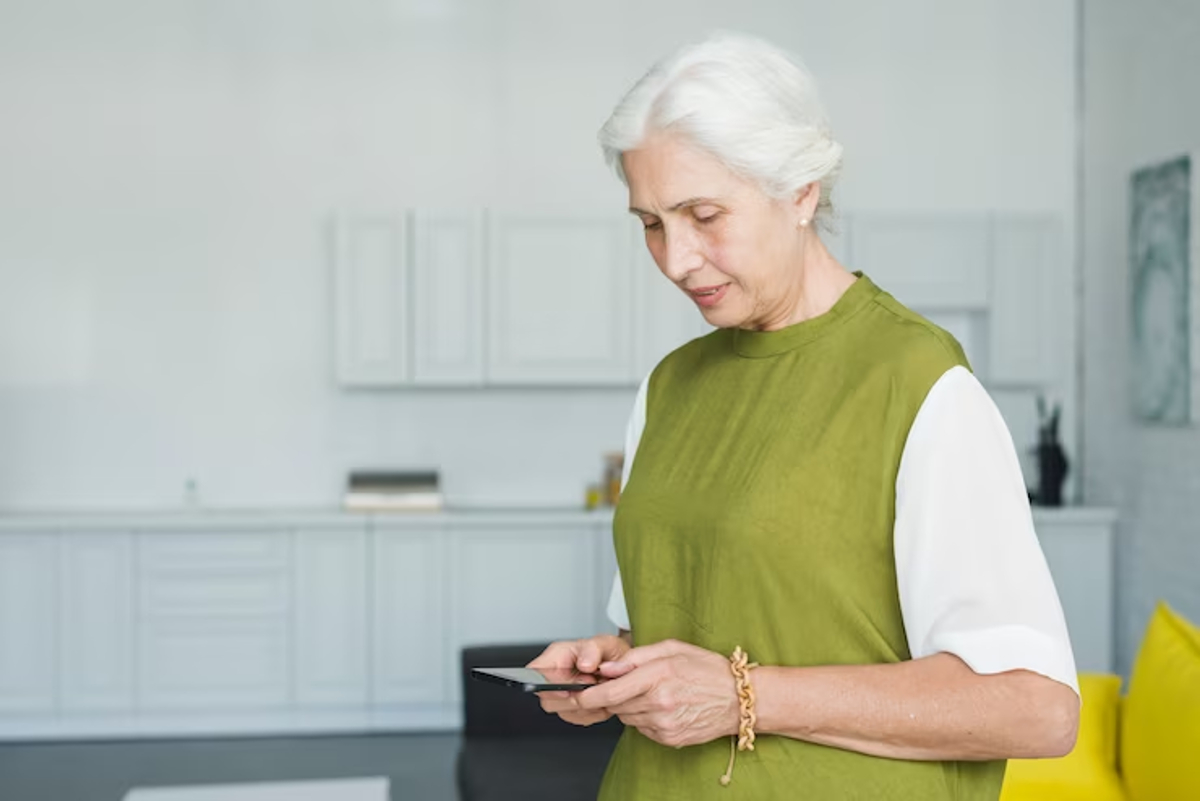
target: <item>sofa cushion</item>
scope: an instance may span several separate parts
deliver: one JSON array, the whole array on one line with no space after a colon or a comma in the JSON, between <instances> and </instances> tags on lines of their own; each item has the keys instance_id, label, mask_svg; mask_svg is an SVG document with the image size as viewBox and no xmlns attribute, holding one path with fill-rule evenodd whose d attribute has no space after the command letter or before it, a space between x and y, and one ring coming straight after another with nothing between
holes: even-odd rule
<instances>
[{"instance_id":1,"label":"sofa cushion","mask_svg":"<svg viewBox=\"0 0 1200 801\"><path fill-rule=\"evenodd\" d=\"M1133 801L1193 801L1200 798L1200 668L1200 630L1172 610L1164 603L1160 603L1150 621L1135 662L1122 712L1120 767L1126 788Z\"/></svg>"},{"instance_id":2,"label":"sofa cushion","mask_svg":"<svg viewBox=\"0 0 1200 801\"><path fill-rule=\"evenodd\" d=\"M457 777L460 800L465 801L592 801L596 799L604 773L616 744L616 739L598 737L478 737L466 739L458 756Z\"/></svg>"},{"instance_id":3,"label":"sofa cushion","mask_svg":"<svg viewBox=\"0 0 1200 801\"><path fill-rule=\"evenodd\" d=\"M1055 759L1009 759L1000 801L1124 801L1125 797L1115 766L1121 679L1115 675L1101 674L1080 674L1079 683L1082 702L1078 736L1073 751L1064 757Z\"/></svg>"}]
</instances>

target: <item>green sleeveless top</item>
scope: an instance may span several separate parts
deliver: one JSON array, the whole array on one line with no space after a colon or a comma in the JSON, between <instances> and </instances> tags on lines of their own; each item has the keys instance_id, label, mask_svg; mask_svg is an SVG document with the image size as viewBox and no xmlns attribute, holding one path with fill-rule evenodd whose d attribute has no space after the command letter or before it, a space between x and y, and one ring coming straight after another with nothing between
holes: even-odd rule
<instances>
[{"instance_id":1,"label":"green sleeveless top","mask_svg":"<svg viewBox=\"0 0 1200 801\"><path fill-rule=\"evenodd\" d=\"M761 665L790 666L884 663L910 659L900 608L893 548L895 484L906 436L928 391L950 367L968 364L957 341L860 276L828 313L771 333L721 328L672 352L649 377L645 427L614 520L615 547L635 646L673 638L727 655L739 644ZM630 727L621 736L602 783L601 801L688 801L750 799L977 801L998 799L1005 763L908 761L880 758L776 735L759 735L754 751L739 752L731 785L718 784L729 758L729 737L681 749L661 746Z\"/></svg>"}]
</instances>

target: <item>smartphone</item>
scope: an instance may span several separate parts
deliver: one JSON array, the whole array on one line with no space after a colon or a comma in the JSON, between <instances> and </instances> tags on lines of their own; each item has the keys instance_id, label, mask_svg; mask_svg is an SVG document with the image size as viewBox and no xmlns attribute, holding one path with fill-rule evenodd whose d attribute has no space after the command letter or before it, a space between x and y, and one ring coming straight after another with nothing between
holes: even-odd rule
<instances>
[{"instance_id":1,"label":"smartphone","mask_svg":"<svg viewBox=\"0 0 1200 801\"><path fill-rule=\"evenodd\" d=\"M523 667L481 667L472 669L471 674L474 679L518 688L527 693L547 691L579 691L600 683L602 679L592 674L582 673L572 669L534 669Z\"/></svg>"}]
</instances>

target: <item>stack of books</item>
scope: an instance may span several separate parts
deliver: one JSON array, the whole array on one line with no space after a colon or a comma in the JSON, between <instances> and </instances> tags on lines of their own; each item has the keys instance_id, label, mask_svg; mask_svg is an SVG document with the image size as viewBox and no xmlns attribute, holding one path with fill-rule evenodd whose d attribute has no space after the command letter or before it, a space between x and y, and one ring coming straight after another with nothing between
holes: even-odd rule
<instances>
[{"instance_id":1,"label":"stack of books","mask_svg":"<svg viewBox=\"0 0 1200 801\"><path fill-rule=\"evenodd\" d=\"M350 474L343 507L351 511L440 511L443 507L443 497L439 487L439 478L436 471L402 471L396 472L374 471L355 471Z\"/></svg>"}]
</instances>

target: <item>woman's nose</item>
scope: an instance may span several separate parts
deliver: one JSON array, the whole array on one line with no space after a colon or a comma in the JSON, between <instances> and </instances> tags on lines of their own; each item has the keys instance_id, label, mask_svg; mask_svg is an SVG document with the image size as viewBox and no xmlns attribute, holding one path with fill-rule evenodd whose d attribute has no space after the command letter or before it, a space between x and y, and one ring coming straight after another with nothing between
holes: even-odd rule
<instances>
[{"instance_id":1,"label":"woman's nose","mask_svg":"<svg viewBox=\"0 0 1200 801\"><path fill-rule=\"evenodd\" d=\"M703 263L702 257L691 238L684 234L667 235L664 245L664 250L659 266L664 275L672 281L678 284L684 283L689 274L700 268Z\"/></svg>"}]
</instances>

